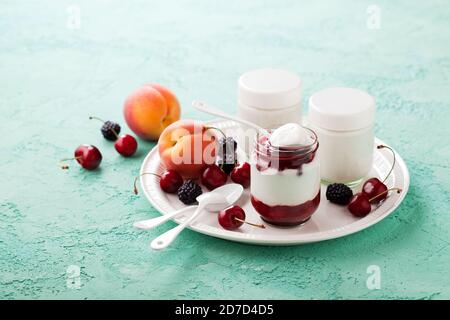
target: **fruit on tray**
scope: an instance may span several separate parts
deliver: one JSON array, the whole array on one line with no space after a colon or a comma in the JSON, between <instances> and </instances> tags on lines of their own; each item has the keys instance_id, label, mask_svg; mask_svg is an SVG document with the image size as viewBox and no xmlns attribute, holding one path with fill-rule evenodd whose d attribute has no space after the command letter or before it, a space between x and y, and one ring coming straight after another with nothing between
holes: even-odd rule
<instances>
[{"instance_id":1,"label":"fruit on tray","mask_svg":"<svg viewBox=\"0 0 450 320\"><path fill-rule=\"evenodd\" d=\"M221 150L220 150L223 154L228 153L235 152L237 148L237 142L233 139L235 138L227 136L223 135L225 136L219 139L219 144L221 148Z\"/></svg>"},{"instance_id":2,"label":"fruit on tray","mask_svg":"<svg viewBox=\"0 0 450 320\"><path fill-rule=\"evenodd\" d=\"M133 132L142 139L149 140L157 140L164 129L174 122L179 120L181 107L175 95L167 88L159 84L146 84L136 90L127 97L124 104L124 113L125 121Z\"/></svg>"},{"instance_id":3,"label":"fruit on tray","mask_svg":"<svg viewBox=\"0 0 450 320\"><path fill-rule=\"evenodd\" d=\"M187 205L189 205L193 204L197 202L196 198L202 194L202 190L200 186L193 180L186 180L178 190L177 193L178 197L180 201Z\"/></svg>"},{"instance_id":4,"label":"fruit on tray","mask_svg":"<svg viewBox=\"0 0 450 320\"><path fill-rule=\"evenodd\" d=\"M335 183L328 185L326 191L326 199L333 203L343 205L347 205L350 201L351 197L352 199L353 194L352 190L346 185L341 183Z\"/></svg>"},{"instance_id":5,"label":"fruit on tray","mask_svg":"<svg viewBox=\"0 0 450 320\"><path fill-rule=\"evenodd\" d=\"M183 183L183 179L180 174L173 170L166 170L160 177L160 185L162 190L169 193L176 193Z\"/></svg>"},{"instance_id":6,"label":"fruit on tray","mask_svg":"<svg viewBox=\"0 0 450 320\"><path fill-rule=\"evenodd\" d=\"M225 184L227 180L228 177L226 173L220 168L217 165L213 164L214 165L209 165L204 168L201 174L201 182L208 190L212 190L217 188Z\"/></svg>"},{"instance_id":7,"label":"fruit on tray","mask_svg":"<svg viewBox=\"0 0 450 320\"><path fill-rule=\"evenodd\" d=\"M395 153L392 148L384 145L377 145L377 149L387 148L392 152L393 156L393 161L392 166L385 178L381 181L377 178L370 178L363 184L362 191L368 198L373 198L372 202L377 203L383 200L387 197L388 192L385 191L388 189L384 182L385 182L392 172L394 168L396 159L395 158ZM380 195L379 198L375 196Z\"/></svg>"},{"instance_id":8,"label":"fruit on tray","mask_svg":"<svg viewBox=\"0 0 450 320\"><path fill-rule=\"evenodd\" d=\"M366 195L369 198L373 197L379 194L383 194L379 197L375 198L374 202L380 202L380 201L385 199L387 195L388 194L384 192L388 189L386 185L381 181L377 178L370 178L363 184L362 193Z\"/></svg>"},{"instance_id":9,"label":"fruit on tray","mask_svg":"<svg viewBox=\"0 0 450 320\"><path fill-rule=\"evenodd\" d=\"M385 197L390 191L395 190L399 194L402 190L398 188L392 188L387 190L380 194L379 194L372 198L367 197L367 195L361 192L354 195L351 199L347 207L352 214L357 217L363 217L371 212L371 203L374 202L375 198L380 197Z\"/></svg>"},{"instance_id":10,"label":"fruit on tray","mask_svg":"<svg viewBox=\"0 0 450 320\"><path fill-rule=\"evenodd\" d=\"M111 141L116 141L121 129L120 125L118 123L111 121L105 121L99 118L94 116L90 116L89 119L95 119L103 123L103 125L101 128L101 132L104 138Z\"/></svg>"},{"instance_id":11,"label":"fruit on tray","mask_svg":"<svg viewBox=\"0 0 450 320\"><path fill-rule=\"evenodd\" d=\"M235 167L232 171L230 175L232 181L236 183L241 184L244 188L248 188L250 185L250 164L246 162L243 162Z\"/></svg>"},{"instance_id":12,"label":"fruit on tray","mask_svg":"<svg viewBox=\"0 0 450 320\"><path fill-rule=\"evenodd\" d=\"M222 155L218 154L216 159L216 163L219 168L227 175L230 175L232 171L235 167L237 163L236 155L234 154L228 154Z\"/></svg>"},{"instance_id":13,"label":"fruit on tray","mask_svg":"<svg viewBox=\"0 0 450 320\"><path fill-rule=\"evenodd\" d=\"M219 132L221 136L218 140L218 147L217 151L216 164L228 175L229 175L237 163L237 154L236 156L237 143L233 137L228 137L220 128L212 126L207 126L207 130L215 130Z\"/></svg>"},{"instance_id":14,"label":"fruit on tray","mask_svg":"<svg viewBox=\"0 0 450 320\"><path fill-rule=\"evenodd\" d=\"M265 228L265 224L258 224L252 223L245 221L246 217L245 212L241 207L236 205L231 206L226 208L220 211L218 215L218 222L224 229L229 230L235 230L241 226L245 223L253 226L261 228Z\"/></svg>"},{"instance_id":15,"label":"fruit on tray","mask_svg":"<svg viewBox=\"0 0 450 320\"><path fill-rule=\"evenodd\" d=\"M362 193L358 193L353 196L352 197L350 202L347 207L348 209L354 216L359 217L363 217L370 213L371 211L371 205L366 195Z\"/></svg>"},{"instance_id":16,"label":"fruit on tray","mask_svg":"<svg viewBox=\"0 0 450 320\"><path fill-rule=\"evenodd\" d=\"M158 142L158 148L161 161L168 170L175 170L185 178L190 178L194 179L200 177L201 172L206 166L215 162L216 150L216 144L214 135L210 132L204 124L198 121L190 120L179 120L166 128L162 133Z\"/></svg>"},{"instance_id":17,"label":"fruit on tray","mask_svg":"<svg viewBox=\"0 0 450 320\"><path fill-rule=\"evenodd\" d=\"M237 163L237 154L236 156L237 143L232 137L228 137L220 130L223 136L219 139L218 144L219 144L217 157L216 163L228 176L232 171Z\"/></svg>"},{"instance_id":18,"label":"fruit on tray","mask_svg":"<svg viewBox=\"0 0 450 320\"><path fill-rule=\"evenodd\" d=\"M183 179L180 174L173 170L167 170L160 175L155 173L149 172L143 173L135 178L134 183L134 192L137 196L138 192L137 185L137 180L140 176L147 175L153 175L159 178L159 183L160 187L164 192L169 193L176 194L183 183Z\"/></svg>"},{"instance_id":19,"label":"fruit on tray","mask_svg":"<svg viewBox=\"0 0 450 320\"><path fill-rule=\"evenodd\" d=\"M93 170L97 168L100 164L102 160L102 156L98 148L92 145L84 144L76 148L73 158L70 158L61 160L62 163L61 168L63 169L67 169L70 167L64 162L71 160L75 160L85 169L89 170Z\"/></svg>"},{"instance_id":20,"label":"fruit on tray","mask_svg":"<svg viewBox=\"0 0 450 320\"><path fill-rule=\"evenodd\" d=\"M377 178L370 178L363 184L362 191L353 195L351 189L347 186L345 184L339 183L330 184L327 188L326 197L330 202L342 205L347 205L347 209L356 217L363 217L369 214L372 209L372 204L376 204L385 199L391 190L396 190L399 194L402 190L398 188L394 188L388 189L384 182L389 177L393 170L395 165L395 152L390 147L383 145L378 145L377 149L387 148L393 153L393 163L389 172L382 182Z\"/></svg>"}]
</instances>

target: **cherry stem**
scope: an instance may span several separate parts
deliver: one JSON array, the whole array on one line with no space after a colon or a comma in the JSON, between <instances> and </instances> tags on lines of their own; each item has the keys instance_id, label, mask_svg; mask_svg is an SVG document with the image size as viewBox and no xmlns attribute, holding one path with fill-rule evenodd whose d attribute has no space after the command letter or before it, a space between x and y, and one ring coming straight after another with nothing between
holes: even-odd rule
<instances>
[{"instance_id":1,"label":"cherry stem","mask_svg":"<svg viewBox=\"0 0 450 320\"><path fill-rule=\"evenodd\" d=\"M60 165L61 169L65 169L63 170L69 169L69 166L63 162L74 160L77 160L82 158L82 156L77 156L79 157L67 158L60 160Z\"/></svg>"},{"instance_id":2,"label":"cherry stem","mask_svg":"<svg viewBox=\"0 0 450 320\"><path fill-rule=\"evenodd\" d=\"M133 190L135 195L138 195L137 181L138 179L139 178L144 175L151 174L149 175L153 175L156 176L160 178L162 177L158 174L154 173L147 172L149 173L143 173L135 177L134 183L133 186L134 189Z\"/></svg>"},{"instance_id":3,"label":"cherry stem","mask_svg":"<svg viewBox=\"0 0 450 320\"><path fill-rule=\"evenodd\" d=\"M95 116L90 116L89 118L90 120L94 119L99 121L105 124L105 121L100 118L99 118ZM118 134L113 128L110 129L118 140L119 137Z\"/></svg>"},{"instance_id":4,"label":"cherry stem","mask_svg":"<svg viewBox=\"0 0 450 320\"><path fill-rule=\"evenodd\" d=\"M91 120L94 119L99 121L103 123L105 123L105 121L100 118L99 118L95 116L89 116L90 121Z\"/></svg>"},{"instance_id":5,"label":"cherry stem","mask_svg":"<svg viewBox=\"0 0 450 320\"><path fill-rule=\"evenodd\" d=\"M236 217L234 217L235 220L240 222L248 224L252 226L264 229L266 228L264 224L257 224L245 221L245 220L240 219Z\"/></svg>"},{"instance_id":6,"label":"cherry stem","mask_svg":"<svg viewBox=\"0 0 450 320\"><path fill-rule=\"evenodd\" d=\"M227 137L225 133L220 129L216 127L208 126L207 125L206 130L207 130L211 129L216 130L220 132L225 139Z\"/></svg>"},{"instance_id":7,"label":"cherry stem","mask_svg":"<svg viewBox=\"0 0 450 320\"><path fill-rule=\"evenodd\" d=\"M393 188L386 190L373 197L370 200L369 198L369 202L371 202L377 198L391 191L396 190L398 194L399 193L403 190L399 188Z\"/></svg>"},{"instance_id":8,"label":"cherry stem","mask_svg":"<svg viewBox=\"0 0 450 320\"><path fill-rule=\"evenodd\" d=\"M110 130L112 131L116 138L117 139L119 139L119 136L115 130L116 129L111 128Z\"/></svg>"},{"instance_id":9,"label":"cherry stem","mask_svg":"<svg viewBox=\"0 0 450 320\"><path fill-rule=\"evenodd\" d=\"M377 149L381 149L385 148L389 149L392 153L393 157L393 163L390 170L382 182L384 183L390 175L392 172L395 166L396 160L396 156L394 151L391 147L384 145L379 145L378 144Z\"/></svg>"}]
</instances>

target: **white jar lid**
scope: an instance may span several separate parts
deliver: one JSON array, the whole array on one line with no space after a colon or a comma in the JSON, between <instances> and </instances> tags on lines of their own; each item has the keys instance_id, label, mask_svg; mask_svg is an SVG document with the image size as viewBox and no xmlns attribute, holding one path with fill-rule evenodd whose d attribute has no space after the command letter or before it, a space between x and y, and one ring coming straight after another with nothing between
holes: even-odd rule
<instances>
[{"instance_id":1,"label":"white jar lid","mask_svg":"<svg viewBox=\"0 0 450 320\"><path fill-rule=\"evenodd\" d=\"M264 109L281 109L291 107L301 102L301 81L300 77L293 73L280 69L273 69L267 68L249 71L240 76L238 83L238 98L240 102L248 106Z\"/></svg>"},{"instance_id":2,"label":"white jar lid","mask_svg":"<svg viewBox=\"0 0 450 320\"><path fill-rule=\"evenodd\" d=\"M337 87L335 88L328 88L315 93L309 98L309 113L308 118L310 123L329 130L342 131L348 131L361 129L373 125L375 118L375 101L373 97L367 93L361 90L352 88Z\"/></svg>"}]
</instances>

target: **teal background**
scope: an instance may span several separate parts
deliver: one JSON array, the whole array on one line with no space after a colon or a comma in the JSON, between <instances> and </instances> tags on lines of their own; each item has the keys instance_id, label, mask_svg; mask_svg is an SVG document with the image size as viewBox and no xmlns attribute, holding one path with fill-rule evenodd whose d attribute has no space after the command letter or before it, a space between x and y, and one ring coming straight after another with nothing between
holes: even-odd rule
<instances>
[{"instance_id":1,"label":"teal background","mask_svg":"<svg viewBox=\"0 0 450 320\"><path fill-rule=\"evenodd\" d=\"M124 298L153 299L212 298L235 299L346 299L396 298L431 299L450 298L450 211L449 138L450 108L450 5L448 1L237 1L107 1L31 1L1 0L0 8L0 298L7 299L83 299ZM132 159L121 158L98 131L100 124L88 120L89 114L118 121L128 133L122 114L123 101L131 91L146 82L158 82L174 90L182 104L183 118L210 119L189 107L193 99L200 98L225 108L232 114L236 109L236 80L243 71L264 66L284 67L300 74L304 82L304 105L313 92L328 86L342 85L360 87L377 98L377 136L394 146L406 161L411 173L411 188L400 208L379 224L352 236L310 245L287 247L259 247L229 242L186 231L165 252L152 252L147 248L151 239L175 225L170 223L148 233L132 229L133 221L159 215L142 196L132 195L132 183L143 159L154 143L139 141L139 153ZM100 171L88 172L74 164L68 172L58 169L57 160L67 156L82 142L99 146L104 156ZM381 290L369 290L366 285L369 265L379 265L381 272ZM374 30L367 27L367 9L372 3L381 8L381 27ZM66 270L71 264L81 267L80 289L68 288ZM69 4L79 6L81 17L80 29L67 28Z\"/></svg>"}]
</instances>

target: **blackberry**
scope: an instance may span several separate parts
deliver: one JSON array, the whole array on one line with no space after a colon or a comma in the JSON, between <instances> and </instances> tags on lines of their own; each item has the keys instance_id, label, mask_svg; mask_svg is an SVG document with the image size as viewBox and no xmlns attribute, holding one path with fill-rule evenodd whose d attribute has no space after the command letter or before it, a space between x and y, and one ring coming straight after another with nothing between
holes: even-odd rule
<instances>
[{"instance_id":1,"label":"blackberry","mask_svg":"<svg viewBox=\"0 0 450 320\"><path fill-rule=\"evenodd\" d=\"M340 183L335 183L328 185L326 192L326 197L330 202L342 205L347 205L352 197L353 196L353 192L352 191L349 187L344 184Z\"/></svg>"},{"instance_id":2,"label":"blackberry","mask_svg":"<svg viewBox=\"0 0 450 320\"><path fill-rule=\"evenodd\" d=\"M196 198L200 195L202 194L202 192L201 188L195 181L191 180L186 180L183 184L178 190L177 194L180 201L187 205L193 204L197 202Z\"/></svg>"},{"instance_id":3,"label":"blackberry","mask_svg":"<svg viewBox=\"0 0 450 320\"><path fill-rule=\"evenodd\" d=\"M217 166L219 166L228 176L234 168L236 166L237 162L236 154L234 153L232 154L225 154L225 157L221 156L218 156L216 162Z\"/></svg>"},{"instance_id":4,"label":"blackberry","mask_svg":"<svg viewBox=\"0 0 450 320\"><path fill-rule=\"evenodd\" d=\"M105 139L112 141L118 140L116 135L119 135L121 128L119 124L111 121L106 121L101 128L101 132Z\"/></svg>"},{"instance_id":5,"label":"blackberry","mask_svg":"<svg viewBox=\"0 0 450 320\"><path fill-rule=\"evenodd\" d=\"M237 146L237 142L231 137L223 137L218 140L220 148L219 151L219 155L225 155L228 153L234 153L236 150Z\"/></svg>"}]
</instances>

